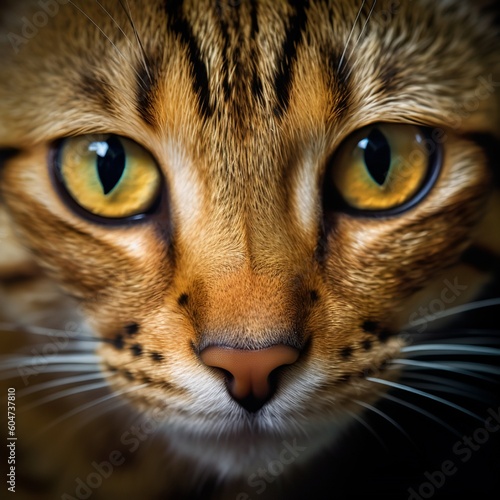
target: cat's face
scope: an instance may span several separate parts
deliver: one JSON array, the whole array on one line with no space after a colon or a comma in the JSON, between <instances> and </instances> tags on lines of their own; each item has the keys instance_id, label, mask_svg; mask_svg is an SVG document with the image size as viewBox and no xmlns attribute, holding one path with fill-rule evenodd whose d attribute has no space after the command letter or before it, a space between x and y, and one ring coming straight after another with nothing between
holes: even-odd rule
<instances>
[{"instance_id":1,"label":"cat's face","mask_svg":"<svg viewBox=\"0 0 500 500\"><path fill-rule=\"evenodd\" d=\"M468 2L380 1L375 6L349 1L299 3L273 2L161 2L129 2L134 29L119 2L63 2L31 39L23 35L23 16L29 20L41 10L35 2L18 2L5 18L0 89L0 147L19 150L2 168L2 196L18 229L39 264L71 295L78 299L95 333L109 340L98 349L113 389L138 388L125 396L142 412L160 408L167 428L208 441L225 431L226 437L268 441L271 434L291 435L297 428L322 429L322 425L377 400L384 387L369 377L394 380L398 373L390 361L401 356L402 339L397 336L418 305L442 287L444 270L457 265L464 250L471 244L490 192L490 176L485 155L474 135L497 133L500 60L487 23ZM255 401L247 406L231 396L231 370L246 361L266 364L256 350L287 346L270 364L273 375L265 396L241 392ZM137 173L104 176L107 159L95 149L102 145L111 153L138 156ZM220 346L237 351L230 368L202 354ZM267 384L267 374L243 375L241 384ZM122 198L95 192L98 180L105 190L125 189ZM363 175L351 174L353 168L365 169ZM381 179L367 167L371 160ZM146 214L134 220L119 217Z\"/></svg>"}]
</instances>

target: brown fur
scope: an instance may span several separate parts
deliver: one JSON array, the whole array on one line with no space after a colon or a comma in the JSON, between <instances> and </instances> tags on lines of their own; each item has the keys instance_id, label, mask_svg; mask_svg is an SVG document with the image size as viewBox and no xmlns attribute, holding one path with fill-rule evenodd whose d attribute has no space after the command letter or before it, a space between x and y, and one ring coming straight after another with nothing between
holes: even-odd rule
<instances>
[{"instance_id":1,"label":"brown fur","mask_svg":"<svg viewBox=\"0 0 500 500\"><path fill-rule=\"evenodd\" d=\"M196 353L209 342L256 348L287 340L308 347L301 360L287 369L280 383L276 406L270 406L260 425L263 442L275 431L287 436L315 421L323 423L347 411L361 411L351 400L376 401L372 383L363 378L367 370L392 379L383 363L399 355L401 340L379 334L398 332L409 319L417 290L428 298L447 270L452 277L463 251L473 242L492 191L485 153L468 135L475 133L499 134L499 95L480 86L485 77L500 81L499 45L489 21L471 2L405 2L379 1L368 24L369 4L355 23L360 1L312 2L307 11L307 26L297 44L293 62L282 57L289 20L296 10L285 1L258 1L257 31L250 1L234 7L225 2L185 1L181 11L199 49L199 58L209 67L206 96L198 87L190 62L193 50L157 1L142 2L129 1L131 16L145 49L142 53L124 10L115 2L102 2L111 17L95 2L70 2L15 54L5 34L21 31L20 17L37 11L36 2L20 2L3 11L0 80L0 146L21 151L3 165L1 194L22 243L45 274L78 301L94 332L108 339L124 338L123 350L107 344L99 350L104 366L118 370L108 377L112 388L142 386L128 395L132 405L150 412L161 404L167 422L186 418L186 428L206 434L209 444L224 422L234 439L246 440L250 421L224 391L223 378L202 364ZM415 208L396 217L376 219L322 212L322 184L331 155L351 132L373 122L415 123L444 130L442 174L428 197ZM146 222L129 226L93 224L70 210L56 193L47 169L55 139L87 133L115 133L131 138L148 149L158 161L167 186L167 202ZM289 82L276 90L276 67L288 64ZM487 277L475 273L467 284L476 289ZM132 339L123 332L132 322L141 326ZM484 91L473 110L463 108L479 91ZM362 327L366 321L378 323L376 333ZM241 458L243 471L252 466Z\"/></svg>"}]
</instances>

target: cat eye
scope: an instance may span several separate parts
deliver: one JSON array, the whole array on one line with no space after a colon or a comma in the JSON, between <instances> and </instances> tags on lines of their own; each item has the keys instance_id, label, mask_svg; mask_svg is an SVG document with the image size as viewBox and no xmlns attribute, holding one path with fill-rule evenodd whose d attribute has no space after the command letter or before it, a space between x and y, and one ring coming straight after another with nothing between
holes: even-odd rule
<instances>
[{"instance_id":1,"label":"cat eye","mask_svg":"<svg viewBox=\"0 0 500 500\"><path fill-rule=\"evenodd\" d=\"M333 198L342 200L341 207L347 211L362 213L366 215L394 215L410 208L422 200L436 180L439 173L439 159L440 149L436 143L432 141L427 130L417 126L400 124L379 123L362 128L347 138L334 155L327 173L325 189L326 203L334 203ZM332 187L335 195L332 197Z\"/></svg>"},{"instance_id":2,"label":"cat eye","mask_svg":"<svg viewBox=\"0 0 500 500\"><path fill-rule=\"evenodd\" d=\"M58 144L55 159L55 172L58 183L73 202L89 214L108 219L141 219L157 205L162 183L161 173L155 161L149 152L132 140L120 136L107 134L108 135L88 135L66 138Z\"/></svg>"}]
</instances>

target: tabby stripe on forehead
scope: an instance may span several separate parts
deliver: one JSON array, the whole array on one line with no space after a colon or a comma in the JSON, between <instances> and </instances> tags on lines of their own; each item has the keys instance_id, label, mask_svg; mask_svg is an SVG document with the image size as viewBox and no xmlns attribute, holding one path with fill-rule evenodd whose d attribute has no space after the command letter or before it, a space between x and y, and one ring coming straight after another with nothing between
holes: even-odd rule
<instances>
[{"instance_id":1,"label":"tabby stripe on forehead","mask_svg":"<svg viewBox=\"0 0 500 500\"><path fill-rule=\"evenodd\" d=\"M251 0L250 2L251 12L250 10L251 22L251 39L254 40L256 36L259 31L258 18L258 8L257 1L255 0Z\"/></svg>"},{"instance_id":2,"label":"tabby stripe on forehead","mask_svg":"<svg viewBox=\"0 0 500 500\"><path fill-rule=\"evenodd\" d=\"M193 88L198 97L200 112L203 117L208 117L212 115L214 110L210 103L210 95L207 68L201 57L200 51L188 20L184 17L183 8L183 0L165 0L165 10L169 19L168 25L170 29L179 39L186 48L188 54L193 82Z\"/></svg>"},{"instance_id":3,"label":"tabby stripe on forehead","mask_svg":"<svg viewBox=\"0 0 500 500\"><path fill-rule=\"evenodd\" d=\"M252 41L251 54L251 61L257 61L256 39L259 32L258 15L258 6L256 0L251 0L250 7L251 5L251 24L250 37ZM258 73L257 69L256 67L252 79L252 83L251 88L253 96L258 100L262 100L262 93L263 89L262 82Z\"/></svg>"},{"instance_id":4,"label":"tabby stripe on forehead","mask_svg":"<svg viewBox=\"0 0 500 500\"><path fill-rule=\"evenodd\" d=\"M154 110L154 87L157 79L153 75L154 68L152 64L149 64L147 60L146 62L149 66L149 70L142 65L137 71L137 89L136 93L137 105L137 109L142 119L150 125L155 126L156 121L153 110Z\"/></svg>"},{"instance_id":5,"label":"tabby stripe on forehead","mask_svg":"<svg viewBox=\"0 0 500 500\"><path fill-rule=\"evenodd\" d=\"M85 73L81 75L81 79L79 83L79 87L84 96L88 99L95 102L99 107L112 114L114 105L113 94L113 89L110 83L86 71Z\"/></svg>"},{"instance_id":6,"label":"tabby stripe on forehead","mask_svg":"<svg viewBox=\"0 0 500 500\"><path fill-rule=\"evenodd\" d=\"M229 39L228 26L222 17L222 14L219 15L220 30L224 41L223 46L223 55L224 53L223 62L223 87L224 95L226 102L230 99L231 89L229 82L228 54L230 42Z\"/></svg>"},{"instance_id":7,"label":"tabby stripe on forehead","mask_svg":"<svg viewBox=\"0 0 500 500\"><path fill-rule=\"evenodd\" d=\"M293 74L293 67L296 57L298 47L302 41L303 33L307 23L307 9L309 5L309 1L293 0L289 0L290 5L294 7L295 13L289 19L287 32L283 44L280 59L277 63L277 70L274 81L275 89L277 97L277 105L275 109L275 113L279 118L285 113L289 105L290 93L290 84Z\"/></svg>"}]
</instances>

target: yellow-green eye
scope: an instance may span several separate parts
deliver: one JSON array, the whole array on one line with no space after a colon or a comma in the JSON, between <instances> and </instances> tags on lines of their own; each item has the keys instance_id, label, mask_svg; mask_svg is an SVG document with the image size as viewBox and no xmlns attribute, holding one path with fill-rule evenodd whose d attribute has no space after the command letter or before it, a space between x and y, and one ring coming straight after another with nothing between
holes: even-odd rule
<instances>
[{"instance_id":1,"label":"yellow-green eye","mask_svg":"<svg viewBox=\"0 0 500 500\"><path fill-rule=\"evenodd\" d=\"M400 208L406 209L421 199L436 178L437 172L435 157L438 151L437 146L422 129L416 126L395 124L375 124L359 130L350 136L340 147L332 161L327 182L332 182L336 190L348 207L354 210L372 212L385 212Z\"/></svg>"},{"instance_id":2,"label":"yellow-green eye","mask_svg":"<svg viewBox=\"0 0 500 500\"><path fill-rule=\"evenodd\" d=\"M56 159L57 177L72 200L89 213L105 218L118 219L137 217L147 213L158 200L162 179L158 166L150 153L133 141L116 135L88 135L65 139L60 144Z\"/></svg>"}]
</instances>

